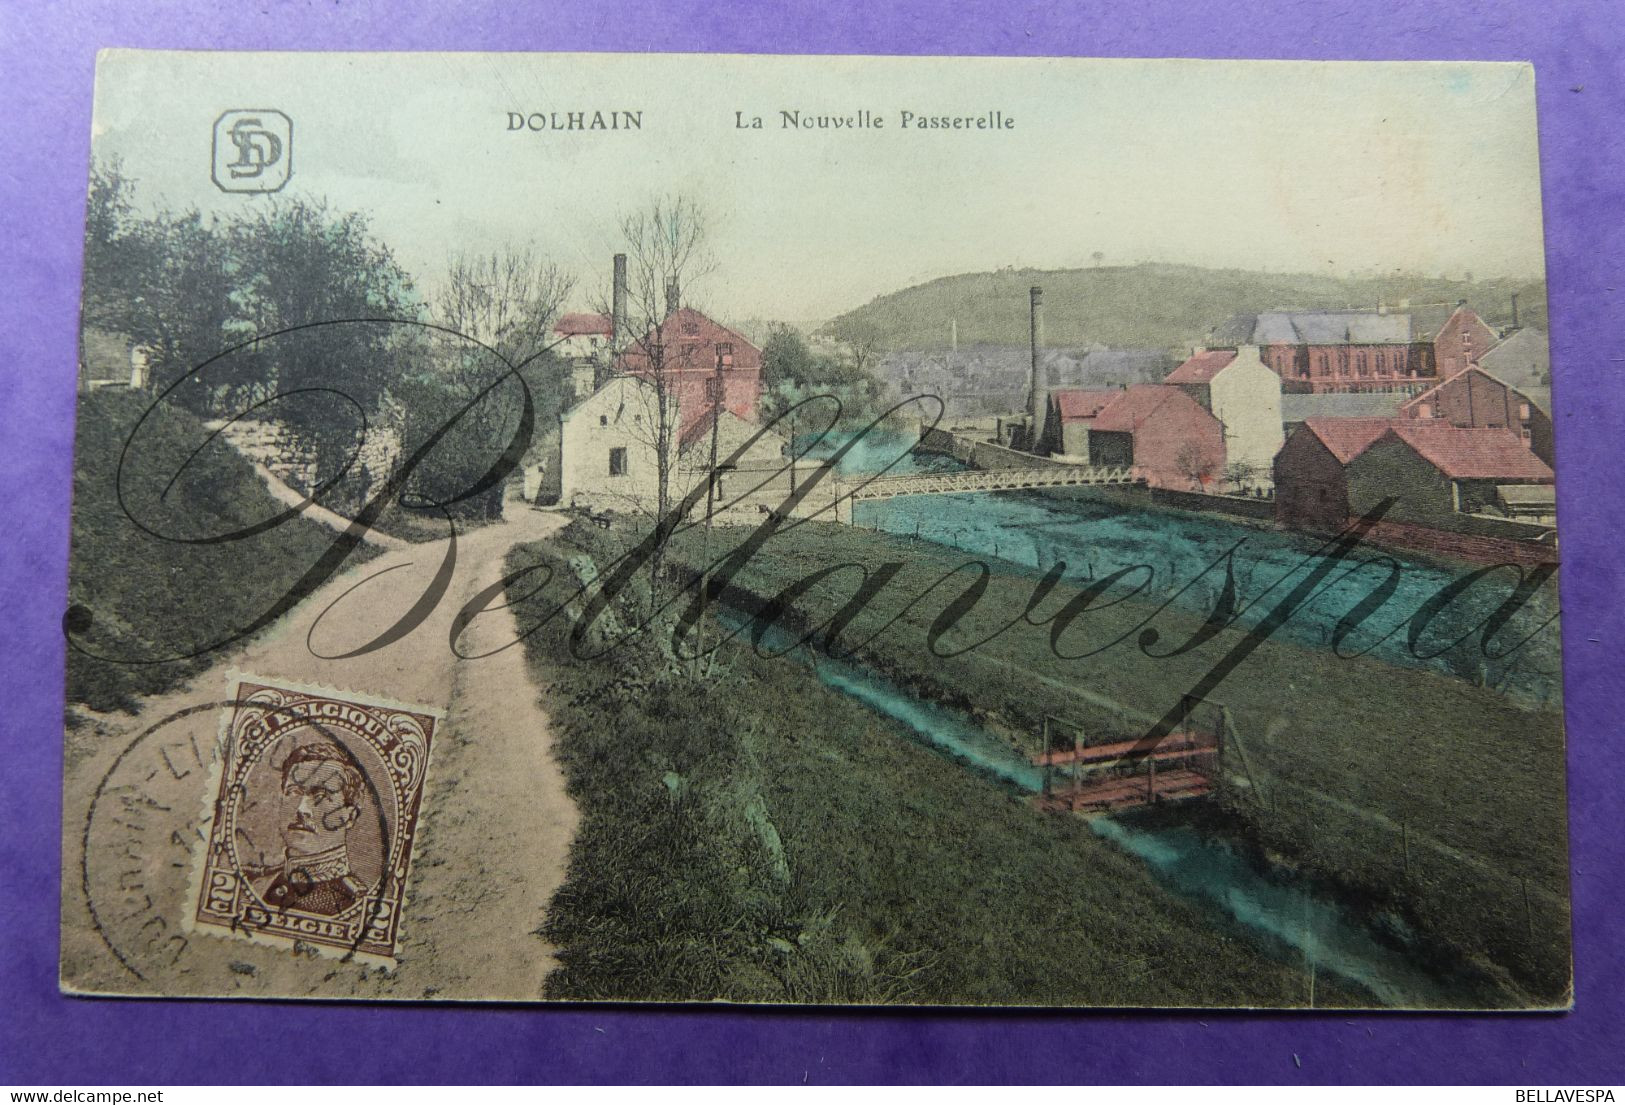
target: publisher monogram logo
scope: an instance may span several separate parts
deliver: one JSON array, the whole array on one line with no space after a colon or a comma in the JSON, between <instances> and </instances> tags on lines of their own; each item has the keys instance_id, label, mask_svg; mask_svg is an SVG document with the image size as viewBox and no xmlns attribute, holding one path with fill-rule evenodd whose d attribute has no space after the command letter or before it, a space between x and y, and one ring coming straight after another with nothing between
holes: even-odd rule
<instances>
[{"instance_id":1,"label":"publisher monogram logo","mask_svg":"<svg viewBox=\"0 0 1625 1105\"><path fill-rule=\"evenodd\" d=\"M229 192L265 193L279 191L291 177L291 120L282 112L272 109L228 110L216 120L213 137L213 180L220 189Z\"/></svg>"}]
</instances>

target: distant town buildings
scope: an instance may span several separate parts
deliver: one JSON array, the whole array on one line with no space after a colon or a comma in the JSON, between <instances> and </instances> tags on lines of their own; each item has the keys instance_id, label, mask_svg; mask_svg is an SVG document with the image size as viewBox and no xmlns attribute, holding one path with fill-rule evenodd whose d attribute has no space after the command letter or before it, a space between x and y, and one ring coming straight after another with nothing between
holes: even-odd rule
<instances>
[{"instance_id":1,"label":"distant town buildings","mask_svg":"<svg viewBox=\"0 0 1625 1105\"><path fill-rule=\"evenodd\" d=\"M963 346L942 352L913 350L890 353L880 360L875 370L893 401L917 395L933 395L943 400L947 417L1001 416L1023 408L1030 385L1030 349L1017 346ZM1134 384L1161 382L1178 361L1168 350L1116 349L1094 346L1075 350L1045 349L1040 356L1044 386L1053 389L1117 389Z\"/></svg>"},{"instance_id":2,"label":"distant town buildings","mask_svg":"<svg viewBox=\"0 0 1625 1105\"><path fill-rule=\"evenodd\" d=\"M1466 305L1276 312L1232 316L1182 362L1164 350L1045 349L1036 290L1029 348L964 347L888 354L877 368L893 396L938 395L962 435L1036 453L1052 462L1133 470L1154 492L1186 509L1213 509L1318 532L1334 530L1388 498L1385 534L1405 545L1457 554L1550 557L1554 512L1549 360L1544 333L1515 327L1502 339ZM657 380L666 394L673 502L707 477L712 441L721 460L757 435L756 409L761 396L761 352L740 333L693 309L675 306L657 328L635 337L601 316L566 316L559 328L570 352L600 365L596 388L560 419L560 502L612 509L651 506L657 490ZM782 468L787 442L764 434L714 478L722 489Z\"/></svg>"}]
</instances>

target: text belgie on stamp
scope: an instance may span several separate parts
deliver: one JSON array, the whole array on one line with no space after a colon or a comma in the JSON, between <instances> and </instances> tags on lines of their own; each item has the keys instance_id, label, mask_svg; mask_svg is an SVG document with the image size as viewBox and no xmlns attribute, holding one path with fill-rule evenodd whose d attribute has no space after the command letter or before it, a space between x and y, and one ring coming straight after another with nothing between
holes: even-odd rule
<instances>
[{"instance_id":1,"label":"text belgie on stamp","mask_svg":"<svg viewBox=\"0 0 1625 1105\"><path fill-rule=\"evenodd\" d=\"M98 59L79 357L65 732L61 984L70 993L241 998L1300 1008L1562 1009L1572 1000L1554 428L1532 71L1525 64L1118 61L1071 59L112 52Z\"/></svg>"}]
</instances>

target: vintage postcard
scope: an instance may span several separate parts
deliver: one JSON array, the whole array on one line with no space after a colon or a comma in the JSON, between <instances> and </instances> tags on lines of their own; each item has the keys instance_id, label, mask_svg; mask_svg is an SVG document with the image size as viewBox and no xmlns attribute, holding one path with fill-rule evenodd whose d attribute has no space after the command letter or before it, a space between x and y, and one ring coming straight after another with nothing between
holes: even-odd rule
<instances>
[{"instance_id":1,"label":"vintage postcard","mask_svg":"<svg viewBox=\"0 0 1625 1105\"><path fill-rule=\"evenodd\" d=\"M69 609L61 917L61 986L72 994L336 999L1507 1010L1567 1008L1572 994L1552 404L1533 71L1528 65L632 55L113 52L99 58L89 173Z\"/></svg>"}]
</instances>

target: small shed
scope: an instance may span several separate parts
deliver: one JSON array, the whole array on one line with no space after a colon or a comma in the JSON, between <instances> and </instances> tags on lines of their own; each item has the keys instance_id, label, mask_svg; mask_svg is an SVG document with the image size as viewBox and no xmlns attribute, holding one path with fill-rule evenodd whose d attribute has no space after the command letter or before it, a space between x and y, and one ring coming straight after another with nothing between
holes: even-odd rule
<instances>
[{"instance_id":1,"label":"small shed","mask_svg":"<svg viewBox=\"0 0 1625 1105\"><path fill-rule=\"evenodd\" d=\"M1555 485L1525 484L1496 485L1496 500L1502 511L1512 518L1532 521L1555 520L1556 510Z\"/></svg>"},{"instance_id":2,"label":"small shed","mask_svg":"<svg viewBox=\"0 0 1625 1105\"><path fill-rule=\"evenodd\" d=\"M1349 493L1345 467L1388 430L1393 420L1386 418L1332 418L1310 417L1291 430L1274 463L1276 519L1283 525L1316 530L1340 528L1349 516Z\"/></svg>"}]
</instances>

